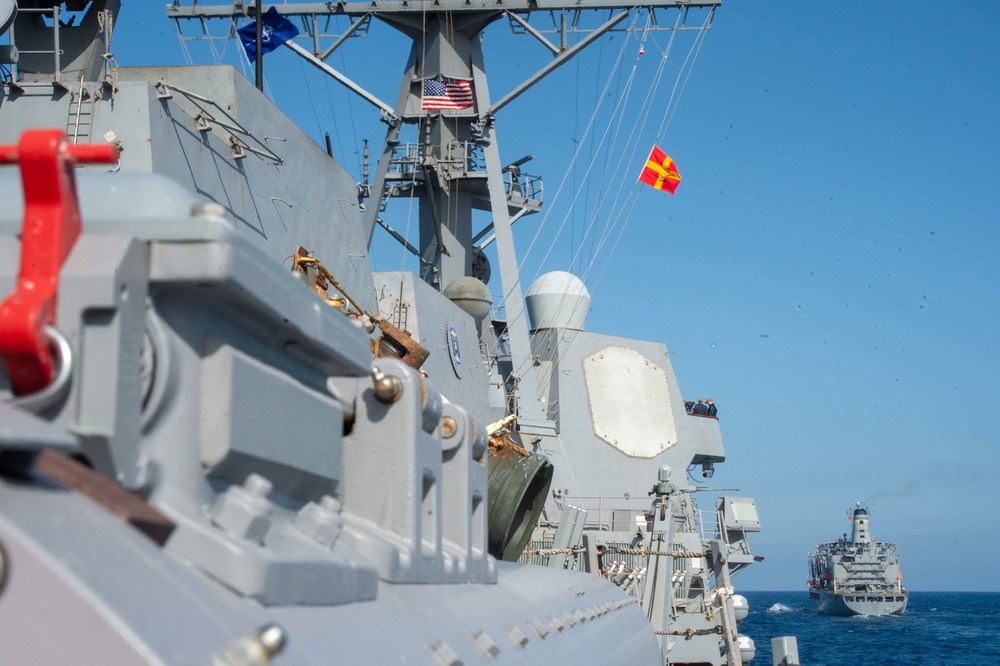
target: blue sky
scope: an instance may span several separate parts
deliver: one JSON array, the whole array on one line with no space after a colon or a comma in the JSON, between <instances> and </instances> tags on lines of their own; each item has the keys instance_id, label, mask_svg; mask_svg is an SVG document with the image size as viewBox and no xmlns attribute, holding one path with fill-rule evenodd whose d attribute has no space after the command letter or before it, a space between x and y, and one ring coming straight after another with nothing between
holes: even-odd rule
<instances>
[{"instance_id":1,"label":"blue sky","mask_svg":"<svg viewBox=\"0 0 1000 666\"><path fill-rule=\"evenodd\" d=\"M713 480L720 488L737 486L757 500L764 527L752 545L766 559L733 581L744 589L804 589L807 550L850 529L844 511L857 500L870 504L874 536L899 542L905 584L915 590L1000 590L1000 571L984 564L1000 547L1000 525L991 503L1000 466L1000 379L996 331L1000 322L1000 191L996 161L1000 148L1000 4L905 1L820 3L788 0L755 3L728 1L717 13L661 145L676 161L684 178L676 196L642 190L613 254L609 241L586 278L594 297L589 329L667 343L685 398L712 396L718 404L728 458ZM623 151L582 135L601 89L612 81L596 123L598 135L609 122L631 130L653 80L665 34L649 36L641 59L637 47L642 32L629 37L620 66L612 66L626 36L610 35L501 113L497 121L504 163L531 152L537 157L526 169L545 176L547 214L523 220L514 231L528 280L540 270L580 269L572 260L580 247L588 260L594 243L583 235L601 183L590 186L572 211L568 204L592 154L598 174ZM283 51L266 57L273 98L315 138L330 130L337 157L357 173L361 138L379 142L384 131L375 112ZM388 27L374 24L367 39L352 40L331 61L385 100L394 101L407 47ZM182 50L161 8L135 2L123 6L114 47L120 64L182 64ZM494 99L546 62L546 51L497 23L484 41ZM609 115L633 66L632 121ZM372 253L383 269L399 268L403 254L381 240ZM668 72L647 109L660 119L675 79ZM606 178L603 186L632 188L638 165ZM552 198L580 141L582 154L557 201ZM691 45L689 32L671 50L670 62L680 64ZM657 138L658 119L640 130L644 151ZM407 210L391 209L390 224L404 230ZM214 62L209 51L195 46L191 52L202 65ZM597 216L598 228L617 214L608 208ZM224 61L235 63L236 45L229 44Z\"/></svg>"}]
</instances>

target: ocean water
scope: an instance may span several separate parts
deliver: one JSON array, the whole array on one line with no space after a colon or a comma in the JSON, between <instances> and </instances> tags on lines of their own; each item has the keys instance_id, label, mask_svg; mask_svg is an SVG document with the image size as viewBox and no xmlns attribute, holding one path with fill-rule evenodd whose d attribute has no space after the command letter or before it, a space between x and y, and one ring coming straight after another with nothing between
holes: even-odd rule
<instances>
[{"instance_id":1,"label":"ocean water","mask_svg":"<svg viewBox=\"0 0 1000 666\"><path fill-rule=\"evenodd\" d=\"M1000 593L966 593L912 592L906 612L901 616L878 617L836 617L819 614L809 609L808 592L741 592L749 601L750 613L740 626L740 632L754 639L757 652L751 666L772 666L770 638L785 635L797 636L801 666L878 666L890 664L904 664L908 666L1000 666Z\"/></svg>"}]
</instances>

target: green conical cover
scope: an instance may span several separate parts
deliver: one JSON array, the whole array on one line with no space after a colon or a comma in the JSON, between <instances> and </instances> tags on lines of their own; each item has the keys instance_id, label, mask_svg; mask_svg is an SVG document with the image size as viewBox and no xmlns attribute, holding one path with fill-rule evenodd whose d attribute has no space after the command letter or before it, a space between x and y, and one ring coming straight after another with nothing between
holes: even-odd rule
<instances>
[{"instance_id":1,"label":"green conical cover","mask_svg":"<svg viewBox=\"0 0 1000 666\"><path fill-rule=\"evenodd\" d=\"M544 455L536 454L526 457L514 449L490 447L489 454L488 491L488 515L489 553L498 559L516 561L525 549L543 507L553 477L553 467Z\"/></svg>"}]
</instances>

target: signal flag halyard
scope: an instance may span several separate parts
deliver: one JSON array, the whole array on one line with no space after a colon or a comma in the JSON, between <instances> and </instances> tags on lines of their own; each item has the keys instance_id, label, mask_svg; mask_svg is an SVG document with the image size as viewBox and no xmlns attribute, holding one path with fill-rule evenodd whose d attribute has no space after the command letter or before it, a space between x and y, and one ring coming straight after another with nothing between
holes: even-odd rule
<instances>
[{"instance_id":1,"label":"signal flag halyard","mask_svg":"<svg viewBox=\"0 0 1000 666\"><path fill-rule=\"evenodd\" d=\"M681 179L673 160L660 149L654 145L644 168L639 178L640 181L655 188L674 194Z\"/></svg>"}]
</instances>

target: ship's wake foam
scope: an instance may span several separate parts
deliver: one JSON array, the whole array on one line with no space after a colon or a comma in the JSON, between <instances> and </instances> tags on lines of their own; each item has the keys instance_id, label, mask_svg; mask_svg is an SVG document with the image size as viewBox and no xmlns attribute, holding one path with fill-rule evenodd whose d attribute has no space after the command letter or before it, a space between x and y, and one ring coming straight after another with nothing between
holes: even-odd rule
<instances>
[{"instance_id":1,"label":"ship's wake foam","mask_svg":"<svg viewBox=\"0 0 1000 666\"><path fill-rule=\"evenodd\" d=\"M780 603L774 603L768 610L769 613L783 613L794 612L799 609L793 608L787 605Z\"/></svg>"}]
</instances>

